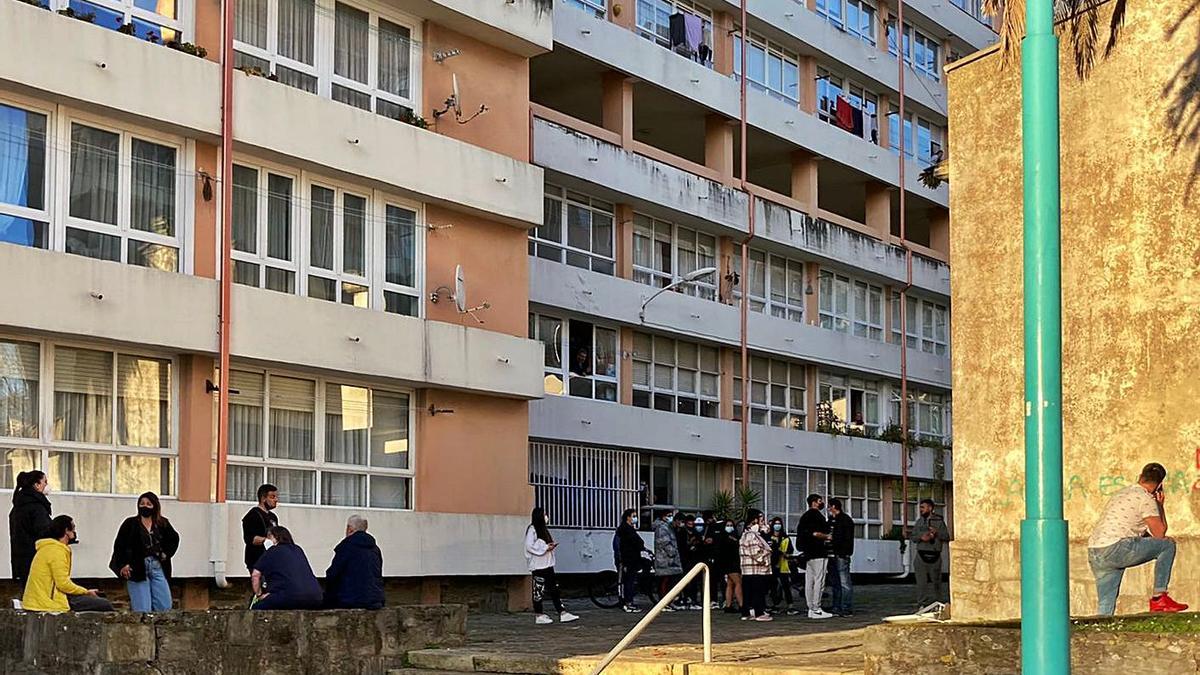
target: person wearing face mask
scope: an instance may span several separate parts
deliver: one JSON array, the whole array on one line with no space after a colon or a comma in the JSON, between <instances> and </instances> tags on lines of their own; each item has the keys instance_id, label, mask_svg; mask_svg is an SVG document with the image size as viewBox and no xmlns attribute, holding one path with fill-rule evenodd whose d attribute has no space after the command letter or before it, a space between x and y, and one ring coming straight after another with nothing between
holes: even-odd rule
<instances>
[{"instance_id":1,"label":"person wearing face mask","mask_svg":"<svg viewBox=\"0 0 1200 675\"><path fill-rule=\"evenodd\" d=\"M797 540L806 561L805 572L805 591L809 619L830 619L833 615L824 611L821 606L827 567L827 543L831 538L829 522L823 513L824 501L819 494L809 494L807 501L809 508L801 517L797 529Z\"/></svg>"},{"instance_id":2,"label":"person wearing face mask","mask_svg":"<svg viewBox=\"0 0 1200 675\"><path fill-rule=\"evenodd\" d=\"M793 600L791 585L791 573L790 562L793 552L790 539L784 529L782 518L776 517L771 520L769 532L769 540L772 551L772 568L773 582L780 590L782 599L785 603L785 610L787 615L795 615L799 613L792 608Z\"/></svg>"},{"instance_id":3,"label":"person wearing face mask","mask_svg":"<svg viewBox=\"0 0 1200 675\"><path fill-rule=\"evenodd\" d=\"M171 575L171 559L178 549L181 539L168 520L161 515L160 501L155 493L147 492L138 497L138 515L127 518L121 525L117 533L109 566L116 575L125 581L133 612L169 611L173 606L169 582Z\"/></svg>"},{"instance_id":4,"label":"person wearing face mask","mask_svg":"<svg viewBox=\"0 0 1200 675\"><path fill-rule=\"evenodd\" d=\"M726 520L720 533L715 537L716 555L716 567L717 575L723 576L725 584L724 612L729 613L736 613L744 606L740 563L739 542L735 521L731 520Z\"/></svg>"},{"instance_id":5,"label":"person wearing face mask","mask_svg":"<svg viewBox=\"0 0 1200 675\"><path fill-rule=\"evenodd\" d=\"M245 553L244 558L248 571L252 573L256 562L264 554L269 529L278 525L278 516L272 511L278 506L278 490L276 486L269 484L262 484L257 491L258 504L247 512L242 520L243 537L245 545Z\"/></svg>"},{"instance_id":6,"label":"person wearing face mask","mask_svg":"<svg viewBox=\"0 0 1200 675\"><path fill-rule=\"evenodd\" d=\"M744 588L745 603L742 609L742 620L770 621L774 619L766 612L766 598L771 578L771 548L764 534L765 517L761 511L752 508L747 515L746 527L739 541L740 563Z\"/></svg>"},{"instance_id":7,"label":"person wearing face mask","mask_svg":"<svg viewBox=\"0 0 1200 675\"><path fill-rule=\"evenodd\" d=\"M706 510L698 520L703 522L704 527L701 533L700 558L710 569L709 579L710 583L710 597L712 601L710 609L720 609L721 605L720 600L723 581L719 575L716 562L717 551L716 536L723 531L723 523L716 520L714 512Z\"/></svg>"},{"instance_id":8,"label":"person wearing face mask","mask_svg":"<svg viewBox=\"0 0 1200 675\"><path fill-rule=\"evenodd\" d=\"M33 559L21 603L24 610L45 612L88 611L114 611L111 602L99 596L99 590L83 588L71 580L72 552L69 546L78 542L75 524L71 516L61 515L52 520L45 537L36 541L36 553Z\"/></svg>"},{"instance_id":9,"label":"person wearing face mask","mask_svg":"<svg viewBox=\"0 0 1200 675\"><path fill-rule=\"evenodd\" d=\"M697 528L697 520L692 514L686 514L683 519L682 527L678 531L680 556L685 574L689 571L700 561L700 548L704 524L702 519L699 520L699 532ZM680 609L697 610L701 609L697 599L700 593L700 579L696 578L683 589L680 595Z\"/></svg>"},{"instance_id":10,"label":"person wearing face mask","mask_svg":"<svg viewBox=\"0 0 1200 675\"><path fill-rule=\"evenodd\" d=\"M9 515L10 547L13 580L23 583L28 578L30 567L36 552L35 545L38 540L44 537L51 523L51 504L47 497L49 487L45 473L39 470L18 473L12 500L13 505Z\"/></svg>"},{"instance_id":11,"label":"person wearing face mask","mask_svg":"<svg viewBox=\"0 0 1200 675\"><path fill-rule=\"evenodd\" d=\"M561 599L554 568L555 564L555 550L557 546L548 528L548 520L542 507L535 507L531 513L531 523L527 528L524 542L525 554L532 579L532 597L536 625L548 625L554 622L544 611L544 599L549 597L559 615L561 624L578 620L578 616L566 611Z\"/></svg>"},{"instance_id":12,"label":"person wearing face mask","mask_svg":"<svg viewBox=\"0 0 1200 675\"><path fill-rule=\"evenodd\" d=\"M323 603L323 593L304 552L294 541L288 528L276 526L269 529L267 539L270 544L265 552L256 562L251 578L255 601L251 608L257 610L307 609L320 609Z\"/></svg>"},{"instance_id":13,"label":"person wearing face mask","mask_svg":"<svg viewBox=\"0 0 1200 675\"><path fill-rule=\"evenodd\" d=\"M659 585L659 592L660 596L665 594L683 572L677 533L678 529L682 522L682 515L668 511L654 523L654 552L653 571ZM663 611L674 611L678 607L669 604Z\"/></svg>"},{"instance_id":14,"label":"person wearing face mask","mask_svg":"<svg viewBox=\"0 0 1200 675\"><path fill-rule=\"evenodd\" d=\"M615 533L617 558L621 568L622 586L621 595L623 611L630 613L638 613L642 611L634 602L639 575L643 566L643 553L647 553L644 542L637 531L638 517L635 509L627 509L622 513L621 522Z\"/></svg>"}]
</instances>

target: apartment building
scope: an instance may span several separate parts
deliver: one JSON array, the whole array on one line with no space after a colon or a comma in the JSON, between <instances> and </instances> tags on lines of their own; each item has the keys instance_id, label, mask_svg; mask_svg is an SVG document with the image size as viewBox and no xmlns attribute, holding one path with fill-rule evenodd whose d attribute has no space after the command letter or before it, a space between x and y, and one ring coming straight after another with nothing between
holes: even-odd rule
<instances>
[{"instance_id":1,"label":"apartment building","mask_svg":"<svg viewBox=\"0 0 1200 675\"><path fill-rule=\"evenodd\" d=\"M112 536L144 490L158 493L183 542L174 566L189 602L202 603L210 578L245 583L239 522L263 481L280 487L280 517L322 573L351 513L365 514L383 550L386 576L420 579L412 592L431 602L475 579L474 599L498 590L500 604L525 601L520 543L534 495L526 477L528 402L543 395L542 349L527 337L528 231L543 223L544 171L530 163L529 61L553 47L549 0L238 0L233 19L230 136L223 135L222 17L218 0L0 0L0 276L10 291L0 295L0 485L11 489L16 472L40 467L49 475L54 513L75 515L82 543L75 547L75 577L106 578ZM219 373L222 270L229 270L229 373ZM228 405L228 435L218 439L221 405Z\"/></svg>"},{"instance_id":2,"label":"apartment building","mask_svg":"<svg viewBox=\"0 0 1200 675\"><path fill-rule=\"evenodd\" d=\"M644 528L664 510L705 511L718 491L732 491L741 481L741 419L748 415L748 477L764 511L795 527L810 492L842 498L859 525L855 572L896 573L906 569L896 539L906 510L910 523L923 497L952 512L948 188L923 186L918 173L944 154L947 117L943 65L997 39L973 2L906 1L899 30L895 0L750 0L743 46L740 3L732 0L559 0L554 4L554 49L531 60L532 162L545 169L544 220L529 236L529 336L543 344L545 398L531 404L529 471L537 502L546 505L558 530L560 572L591 572L611 565L611 533L623 508L638 508ZM900 436L901 350L906 348L908 411L916 447L904 458ZM748 374L741 371L741 294L747 293ZM747 81L745 139L740 132L743 48ZM904 120L900 118L899 50L904 54ZM909 278L905 247L914 252L906 308L899 298ZM899 479L906 462L910 481L905 505ZM901 241L901 189L904 193L905 238ZM742 401L743 378L749 378L749 401ZM906 170L900 172L901 133Z\"/></svg>"}]
</instances>

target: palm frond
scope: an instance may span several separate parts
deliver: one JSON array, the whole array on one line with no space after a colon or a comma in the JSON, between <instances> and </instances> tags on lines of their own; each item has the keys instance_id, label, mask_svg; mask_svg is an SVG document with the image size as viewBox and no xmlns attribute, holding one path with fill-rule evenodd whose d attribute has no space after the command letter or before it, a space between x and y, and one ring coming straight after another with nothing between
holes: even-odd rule
<instances>
[{"instance_id":1,"label":"palm frond","mask_svg":"<svg viewBox=\"0 0 1200 675\"><path fill-rule=\"evenodd\" d=\"M1099 40L1099 21L1098 8L1105 0L1054 0L1054 20L1065 33L1068 28L1077 77L1084 80L1090 73L1095 64ZM1003 61L1006 66L1016 51L1016 47L1024 37L1027 29L1025 18L1026 0L983 0L982 8L984 12L999 22L1000 49ZM1104 57L1109 56L1117 43L1125 20L1127 0L1115 0Z\"/></svg>"},{"instance_id":2,"label":"palm frond","mask_svg":"<svg viewBox=\"0 0 1200 675\"><path fill-rule=\"evenodd\" d=\"M1077 77L1081 80L1086 78L1090 73L1095 61L1097 48L1099 19L1095 4L1087 0L1065 0L1070 18L1071 40Z\"/></svg>"},{"instance_id":3,"label":"palm frond","mask_svg":"<svg viewBox=\"0 0 1200 675\"><path fill-rule=\"evenodd\" d=\"M942 183L950 181L950 164L949 160L943 157L938 157L936 161L923 169L919 175L919 179L921 183L930 189L937 189Z\"/></svg>"},{"instance_id":4,"label":"palm frond","mask_svg":"<svg viewBox=\"0 0 1200 675\"><path fill-rule=\"evenodd\" d=\"M982 11L999 23L1000 47L1003 60L1007 63L1015 52L1015 46L1019 44L1025 33L1025 0L983 0Z\"/></svg>"},{"instance_id":5,"label":"palm frond","mask_svg":"<svg viewBox=\"0 0 1200 675\"><path fill-rule=\"evenodd\" d=\"M1105 50L1105 59L1109 56L1113 50L1120 35L1127 9L1126 0L1115 0L1113 12L1110 22L1110 31L1109 36Z\"/></svg>"}]
</instances>

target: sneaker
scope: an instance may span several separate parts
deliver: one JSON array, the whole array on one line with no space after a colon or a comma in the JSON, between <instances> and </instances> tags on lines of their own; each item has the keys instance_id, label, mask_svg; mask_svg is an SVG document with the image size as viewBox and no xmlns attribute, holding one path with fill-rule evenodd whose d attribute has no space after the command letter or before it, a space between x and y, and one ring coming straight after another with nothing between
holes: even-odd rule
<instances>
[{"instance_id":1,"label":"sneaker","mask_svg":"<svg viewBox=\"0 0 1200 675\"><path fill-rule=\"evenodd\" d=\"M773 621L773 617L769 614L765 614L755 618L755 621L764 622L768 622Z\"/></svg>"},{"instance_id":2,"label":"sneaker","mask_svg":"<svg viewBox=\"0 0 1200 675\"><path fill-rule=\"evenodd\" d=\"M663 606L662 612L667 613L675 612L677 608L672 605L668 605L664 607Z\"/></svg>"},{"instance_id":3,"label":"sneaker","mask_svg":"<svg viewBox=\"0 0 1200 675\"><path fill-rule=\"evenodd\" d=\"M627 613L641 613L642 610L635 605L631 604L627 604L623 606L623 610Z\"/></svg>"},{"instance_id":4,"label":"sneaker","mask_svg":"<svg viewBox=\"0 0 1200 675\"><path fill-rule=\"evenodd\" d=\"M540 625L547 625L553 623L552 619L548 615L540 614L535 617L535 624Z\"/></svg>"},{"instance_id":5,"label":"sneaker","mask_svg":"<svg viewBox=\"0 0 1200 675\"><path fill-rule=\"evenodd\" d=\"M795 616L800 614L799 610L789 608L786 612L787 617L788 616Z\"/></svg>"},{"instance_id":6,"label":"sneaker","mask_svg":"<svg viewBox=\"0 0 1200 675\"><path fill-rule=\"evenodd\" d=\"M1149 602L1149 606L1150 612L1180 612L1188 609L1188 605L1176 602L1165 592L1155 597L1152 597Z\"/></svg>"},{"instance_id":7,"label":"sneaker","mask_svg":"<svg viewBox=\"0 0 1200 675\"><path fill-rule=\"evenodd\" d=\"M717 602L711 602L710 607L710 609L715 610L721 609L721 605Z\"/></svg>"},{"instance_id":8,"label":"sneaker","mask_svg":"<svg viewBox=\"0 0 1200 675\"><path fill-rule=\"evenodd\" d=\"M560 623L568 623L572 622L577 621L580 617L569 612L564 611L560 615Z\"/></svg>"},{"instance_id":9,"label":"sneaker","mask_svg":"<svg viewBox=\"0 0 1200 675\"><path fill-rule=\"evenodd\" d=\"M817 611L810 610L808 613L808 619L828 619L832 617L832 615L822 610L815 610Z\"/></svg>"},{"instance_id":10,"label":"sneaker","mask_svg":"<svg viewBox=\"0 0 1200 675\"><path fill-rule=\"evenodd\" d=\"M691 603L693 604L688 605L687 609L693 611L698 611L703 609L704 608L700 605L695 603Z\"/></svg>"}]
</instances>

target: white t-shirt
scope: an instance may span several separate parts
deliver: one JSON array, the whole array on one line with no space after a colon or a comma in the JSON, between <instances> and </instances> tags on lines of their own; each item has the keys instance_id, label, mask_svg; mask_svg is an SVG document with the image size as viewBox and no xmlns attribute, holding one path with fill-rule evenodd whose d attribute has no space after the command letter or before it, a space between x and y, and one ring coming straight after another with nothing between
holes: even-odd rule
<instances>
[{"instance_id":1,"label":"white t-shirt","mask_svg":"<svg viewBox=\"0 0 1200 675\"><path fill-rule=\"evenodd\" d=\"M1141 537L1148 529L1145 523L1146 518L1159 516L1158 504L1154 497L1140 485L1136 484L1125 488L1113 495L1107 504L1093 531L1088 544L1089 548L1103 548L1116 543L1121 539Z\"/></svg>"}]
</instances>

